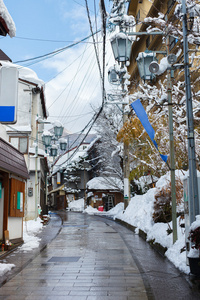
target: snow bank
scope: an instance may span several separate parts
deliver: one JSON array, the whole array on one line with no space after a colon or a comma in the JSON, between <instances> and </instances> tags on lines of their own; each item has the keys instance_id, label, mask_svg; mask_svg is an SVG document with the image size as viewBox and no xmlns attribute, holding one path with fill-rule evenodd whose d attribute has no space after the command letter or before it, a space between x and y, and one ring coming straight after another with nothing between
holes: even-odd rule
<instances>
[{"instance_id":1,"label":"snow bank","mask_svg":"<svg viewBox=\"0 0 200 300\"><path fill-rule=\"evenodd\" d=\"M84 213L87 213L92 215L97 213L101 213L103 212L99 212L98 209L91 207L93 206L88 206L84 211Z\"/></svg>"},{"instance_id":2,"label":"snow bank","mask_svg":"<svg viewBox=\"0 0 200 300\"><path fill-rule=\"evenodd\" d=\"M0 263L0 276L2 276L13 268L16 266L14 264L10 264Z\"/></svg>"},{"instance_id":3,"label":"snow bank","mask_svg":"<svg viewBox=\"0 0 200 300\"><path fill-rule=\"evenodd\" d=\"M70 209L72 211L77 211L82 212L84 209L84 198L80 198L82 199L72 201L68 203L68 209Z\"/></svg>"},{"instance_id":4,"label":"snow bank","mask_svg":"<svg viewBox=\"0 0 200 300\"><path fill-rule=\"evenodd\" d=\"M18 251L23 251L25 252L30 251L34 249L39 247L39 243L41 239L36 236L38 233L38 232L42 230L43 226L42 222L41 224L41 220L38 216L37 221L33 220L25 221L23 227L24 228L23 235L24 244L18 248L20 250Z\"/></svg>"}]
</instances>

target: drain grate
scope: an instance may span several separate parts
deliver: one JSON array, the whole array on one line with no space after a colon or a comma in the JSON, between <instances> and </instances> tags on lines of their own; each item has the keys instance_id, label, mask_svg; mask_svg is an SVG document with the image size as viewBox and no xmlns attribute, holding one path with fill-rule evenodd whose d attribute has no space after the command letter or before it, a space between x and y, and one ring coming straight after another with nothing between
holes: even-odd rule
<instances>
[{"instance_id":1,"label":"drain grate","mask_svg":"<svg viewBox=\"0 0 200 300\"><path fill-rule=\"evenodd\" d=\"M67 262L78 262L78 261L80 258L80 256L70 257L54 257L56 256L53 257L47 261L50 262L62 262L60 263Z\"/></svg>"}]
</instances>

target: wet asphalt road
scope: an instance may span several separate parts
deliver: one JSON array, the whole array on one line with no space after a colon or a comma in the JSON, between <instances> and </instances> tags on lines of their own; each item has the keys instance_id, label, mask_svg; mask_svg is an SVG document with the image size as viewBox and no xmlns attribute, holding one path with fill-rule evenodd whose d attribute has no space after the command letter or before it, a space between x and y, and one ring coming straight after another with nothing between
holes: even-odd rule
<instances>
[{"instance_id":1,"label":"wet asphalt road","mask_svg":"<svg viewBox=\"0 0 200 300\"><path fill-rule=\"evenodd\" d=\"M126 228L118 224L111 220L95 216L71 212L60 212L59 214L62 219L62 224L60 219L57 215L53 215L50 223L40 234L42 238L40 247L32 252L24 253L18 250L15 251L5 258L6 263L14 263L16 266L13 270L0 279L1 284L0 293L0 299L10 300L37 299L58 299L89 300L96 299L107 300L105 299L122 300L141 300L154 299L158 300L173 299L185 299L190 300L200 299L200 293L197 289L197 285L193 285L187 276L182 274L166 259L161 256L150 247L146 242Z\"/></svg>"}]
</instances>

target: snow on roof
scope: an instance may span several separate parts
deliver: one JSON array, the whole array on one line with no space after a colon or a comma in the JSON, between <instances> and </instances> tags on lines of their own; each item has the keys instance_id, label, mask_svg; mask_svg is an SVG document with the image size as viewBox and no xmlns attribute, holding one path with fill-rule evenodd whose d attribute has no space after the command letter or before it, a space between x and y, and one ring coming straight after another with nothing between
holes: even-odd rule
<instances>
[{"instance_id":1,"label":"snow on roof","mask_svg":"<svg viewBox=\"0 0 200 300\"><path fill-rule=\"evenodd\" d=\"M16 34L16 29L15 24L6 7L3 1L4 0L0 0L0 17L4 20L9 31L8 33L11 38L15 36Z\"/></svg>"},{"instance_id":2,"label":"snow on roof","mask_svg":"<svg viewBox=\"0 0 200 300\"><path fill-rule=\"evenodd\" d=\"M87 182L87 189L90 190L94 189L97 190L116 190L123 189L123 185L121 180L117 178L113 177L96 177Z\"/></svg>"},{"instance_id":3,"label":"snow on roof","mask_svg":"<svg viewBox=\"0 0 200 300\"><path fill-rule=\"evenodd\" d=\"M41 156L46 157L47 156L44 150L38 147L38 155ZM29 147L29 154L35 154L35 147Z\"/></svg>"},{"instance_id":4,"label":"snow on roof","mask_svg":"<svg viewBox=\"0 0 200 300\"><path fill-rule=\"evenodd\" d=\"M24 67L11 63L13 62L6 61L2 61L1 59L0 64L1 66L8 67L14 67L18 68L19 74L19 78L23 80L25 80L38 85L40 87L44 85L44 81L38 78L37 74L32 70L26 67Z\"/></svg>"}]
</instances>

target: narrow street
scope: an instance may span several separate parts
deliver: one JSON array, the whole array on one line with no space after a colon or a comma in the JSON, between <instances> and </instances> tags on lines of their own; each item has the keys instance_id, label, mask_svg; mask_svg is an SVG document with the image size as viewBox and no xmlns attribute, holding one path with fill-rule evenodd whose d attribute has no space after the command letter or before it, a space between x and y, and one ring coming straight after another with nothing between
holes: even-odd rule
<instances>
[{"instance_id":1,"label":"narrow street","mask_svg":"<svg viewBox=\"0 0 200 300\"><path fill-rule=\"evenodd\" d=\"M68 212L60 212L59 214L62 219L62 225L57 216L53 217L51 222L41 234L43 238L41 247L34 252L25 254L17 250L7 256L4 260L8 263L13 263L17 266L3 278L1 278L0 299L4 300L43 299L54 299L58 300L63 299L92 300L96 299L131 300L141 300L154 299L158 300L171 299L185 299L190 300L200 299L200 293L192 285L186 276L182 275L169 261L158 254L144 241L140 237L124 227L111 220L96 216L91 216L87 214ZM52 241L53 235L56 236ZM48 245L45 247L45 241Z\"/></svg>"}]
</instances>

